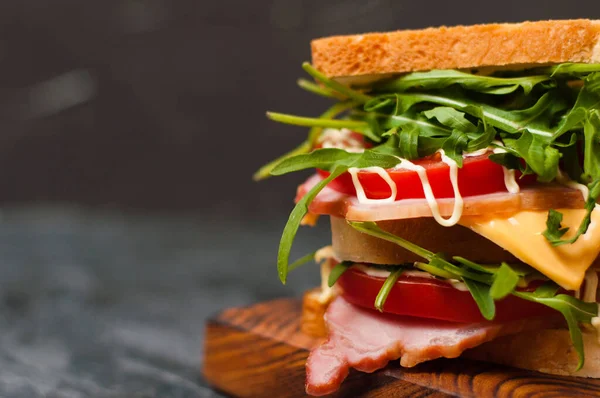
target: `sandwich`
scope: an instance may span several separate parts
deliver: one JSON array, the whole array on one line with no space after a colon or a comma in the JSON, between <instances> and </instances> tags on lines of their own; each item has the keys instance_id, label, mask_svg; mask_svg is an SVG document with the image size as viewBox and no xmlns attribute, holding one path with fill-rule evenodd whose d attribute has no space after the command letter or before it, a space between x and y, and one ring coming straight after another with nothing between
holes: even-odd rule
<instances>
[{"instance_id":1,"label":"sandwich","mask_svg":"<svg viewBox=\"0 0 600 398\"><path fill-rule=\"evenodd\" d=\"M597 204L600 194L600 20L566 20L433 28L324 38L312 41L312 62L302 66L313 79L299 79L299 87L333 102L319 117L270 112L266 115L275 122L308 127L308 134L298 147L261 168L254 176L257 180L307 169L315 172L297 188L296 203L281 236L276 267L283 284L300 265L315 260L321 264L321 286L304 294L302 331L324 339L311 352L306 364L306 392L314 396L336 392L351 368L366 372L375 371L398 359L403 368L439 358L467 357L558 375L600 378L600 346L596 330L600 325L597 294L600 263L600 211ZM331 243L291 263L291 247L300 225L313 225L321 215L330 218L332 237Z\"/></svg>"}]
</instances>

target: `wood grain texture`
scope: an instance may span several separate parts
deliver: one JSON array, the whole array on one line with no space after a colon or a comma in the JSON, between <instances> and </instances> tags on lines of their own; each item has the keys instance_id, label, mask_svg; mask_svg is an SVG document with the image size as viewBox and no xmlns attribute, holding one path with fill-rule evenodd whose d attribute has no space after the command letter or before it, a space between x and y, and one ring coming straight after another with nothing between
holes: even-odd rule
<instances>
[{"instance_id":1,"label":"wood grain texture","mask_svg":"<svg viewBox=\"0 0 600 398\"><path fill-rule=\"evenodd\" d=\"M318 344L319 340L302 334L300 330L301 302L296 299L281 299L253 305L249 307L228 309L209 320L206 325L205 352L203 373L207 380L217 388L231 395L242 397L304 397L305 361L311 348ZM335 397L425 397L438 398L451 396L474 397L589 397L600 396L600 380L551 376L462 358L458 359L442 359L423 364L411 369L404 369L393 363L384 369L371 374L352 371Z\"/></svg>"}]
</instances>

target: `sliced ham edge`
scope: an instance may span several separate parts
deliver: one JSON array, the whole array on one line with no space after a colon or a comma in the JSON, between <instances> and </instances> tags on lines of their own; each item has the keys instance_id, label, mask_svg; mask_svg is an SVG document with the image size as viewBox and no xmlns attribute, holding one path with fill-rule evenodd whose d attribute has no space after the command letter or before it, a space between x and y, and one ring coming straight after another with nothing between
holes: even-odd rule
<instances>
[{"instance_id":1,"label":"sliced ham edge","mask_svg":"<svg viewBox=\"0 0 600 398\"><path fill-rule=\"evenodd\" d=\"M347 376L351 368L370 373L386 366L389 361L400 358L400 365L404 367L412 367L422 362L442 357L457 358L464 351L504 335L515 334L529 330L549 329L564 326L564 320L559 316L528 319L503 323L490 322L486 323L464 324L428 319L385 314L355 306L338 296L330 305L324 317L330 333L326 342L312 350L306 362L306 392L310 395L320 396L335 392Z\"/></svg>"},{"instance_id":2,"label":"sliced ham edge","mask_svg":"<svg viewBox=\"0 0 600 398\"><path fill-rule=\"evenodd\" d=\"M499 192L485 195L469 196L463 197L464 203L463 216L502 213L509 214L524 210L544 210L562 208L584 208L585 204L580 191L555 184L546 184L542 186L535 186L524 188L518 193ZM326 186L309 205L309 212L313 214L326 215L333 215L355 221L376 221L406 219L432 216L431 209L425 199L407 199L396 201L392 203L370 204L361 204L355 196L344 194ZM323 178L316 174L309 178L306 182L298 187L296 201L301 198ZM452 215L454 204L454 198L441 198L436 200L438 204L441 216L448 217Z\"/></svg>"}]
</instances>

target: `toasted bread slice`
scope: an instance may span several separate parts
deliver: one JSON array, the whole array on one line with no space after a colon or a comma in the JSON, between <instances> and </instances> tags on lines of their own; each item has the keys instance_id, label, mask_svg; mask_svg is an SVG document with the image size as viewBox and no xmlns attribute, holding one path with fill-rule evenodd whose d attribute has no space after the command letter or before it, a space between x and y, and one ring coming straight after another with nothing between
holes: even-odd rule
<instances>
[{"instance_id":1,"label":"toasted bread slice","mask_svg":"<svg viewBox=\"0 0 600 398\"><path fill-rule=\"evenodd\" d=\"M519 68L569 62L600 63L600 20L557 20L519 23L515 24L492 24L434 28L322 38L311 41L313 65L328 76L353 84L367 83L376 79L399 73L437 69L462 69L498 67Z\"/></svg>"},{"instance_id":2,"label":"toasted bread slice","mask_svg":"<svg viewBox=\"0 0 600 398\"><path fill-rule=\"evenodd\" d=\"M585 366L577 372L578 357L567 329L549 329L504 336L464 352L463 357L511 366L515 367L549 374L595 378L600 378L600 345L596 331L583 330L583 338L585 353ZM327 328L323 316L331 300L325 302L320 299L321 290L317 288L306 292L303 299L302 320L302 332L315 337L327 337Z\"/></svg>"}]
</instances>

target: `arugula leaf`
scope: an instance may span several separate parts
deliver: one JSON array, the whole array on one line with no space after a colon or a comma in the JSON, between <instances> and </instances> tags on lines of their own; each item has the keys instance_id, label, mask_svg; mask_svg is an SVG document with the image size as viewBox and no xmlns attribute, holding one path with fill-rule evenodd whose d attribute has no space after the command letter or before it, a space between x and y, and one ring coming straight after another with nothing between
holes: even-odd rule
<instances>
[{"instance_id":1,"label":"arugula leaf","mask_svg":"<svg viewBox=\"0 0 600 398\"><path fill-rule=\"evenodd\" d=\"M494 128L483 121L481 121L477 128L479 132L470 139L467 148L467 152L472 152L491 146L492 142L496 137L497 133Z\"/></svg>"},{"instance_id":2,"label":"arugula leaf","mask_svg":"<svg viewBox=\"0 0 600 398\"><path fill-rule=\"evenodd\" d=\"M300 145L289 152L275 159L263 166L257 171L253 175L253 180L256 181L264 180L265 179L272 175L272 172L275 167L284 160L288 158L307 153L312 149L312 144L308 141L303 141Z\"/></svg>"},{"instance_id":3,"label":"arugula leaf","mask_svg":"<svg viewBox=\"0 0 600 398\"><path fill-rule=\"evenodd\" d=\"M463 281L467 287L472 296L476 303L483 317L487 320L493 320L495 316L495 304L493 299L490 294L490 288L488 285L465 278Z\"/></svg>"},{"instance_id":4,"label":"arugula leaf","mask_svg":"<svg viewBox=\"0 0 600 398\"><path fill-rule=\"evenodd\" d=\"M285 284L289 270L289 259L291 248L302 219L308 213L308 206L322 189L330 182L346 171L351 167L365 167L375 165L386 168L392 167L398 163L398 159L394 156L376 152L372 150L367 150L361 154L349 153L342 150L331 148L314 150L311 154L297 156L284 160L272 171L275 175L319 166L330 170L330 175L318 183L297 202L288 219L279 244L277 266L280 280ZM337 157L333 162L330 156L323 156L323 151L327 151Z\"/></svg>"},{"instance_id":5,"label":"arugula leaf","mask_svg":"<svg viewBox=\"0 0 600 398\"><path fill-rule=\"evenodd\" d=\"M286 124L309 127L335 128L339 129L346 128L360 132L369 127L367 122L344 119L342 120L338 119L316 118L296 116L292 115L273 112L267 112L266 114L268 118L274 121Z\"/></svg>"},{"instance_id":6,"label":"arugula leaf","mask_svg":"<svg viewBox=\"0 0 600 398\"><path fill-rule=\"evenodd\" d=\"M592 181L600 178L600 110L595 109L589 111L586 116L584 126L584 159L583 170L585 175L584 178L588 181Z\"/></svg>"},{"instance_id":7,"label":"arugula leaf","mask_svg":"<svg viewBox=\"0 0 600 398\"><path fill-rule=\"evenodd\" d=\"M416 268L438 277L448 279L452 279L456 277L457 276L436 266L433 266L427 263L420 262L416 262L412 265Z\"/></svg>"},{"instance_id":8,"label":"arugula leaf","mask_svg":"<svg viewBox=\"0 0 600 398\"><path fill-rule=\"evenodd\" d=\"M348 152L342 149L336 148L319 148L307 154L302 154L290 157L280 162L270 173L274 175L281 175L302 170L315 168L327 170L339 161L353 161L359 158L363 154ZM398 163L397 158L395 163Z\"/></svg>"},{"instance_id":9,"label":"arugula leaf","mask_svg":"<svg viewBox=\"0 0 600 398\"><path fill-rule=\"evenodd\" d=\"M583 123L589 111L600 108L600 90L598 90L598 84L600 84L600 72L598 73L593 73L586 78L584 87L580 90L574 105L561 121L553 135L553 140L555 140L565 133L575 128L579 128Z\"/></svg>"},{"instance_id":10,"label":"arugula leaf","mask_svg":"<svg viewBox=\"0 0 600 398\"><path fill-rule=\"evenodd\" d=\"M453 256L452 259L461 264L467 266L467 267L479 272L490 274L494 274L494 272L480 265L462 257L458 256Z\"/></svg>"},{"instance_id":11,"label":"arugula leaf","mask_svg":"<svg viewBox=\"0 0 600 398\"><path fill-rule=\"evenodd\" d=\"M464 112L460 112L451 107L441 106L422 112L429 119L436 118L441 124L450 128L453 130L457 130L463 133L473 132L477 130L477 127L466 118Z\"/></svg>"},{"instance_id":12,"label":"arugula leaf","mask_svg":"<svg viewBox=\"0 0 600 398\"><path fill-rule=\"evenodd\" d=\"M339 93L348 98L353 99L361 103L365 103L371 99L371 97L353 89L334 80L328 78L323 74L316 69L308 62L304 62L302 65L303 69L314 78L319 81L327 87L334 91Z\"/></svg>"},{"instance_id":13,"label":"arugula leaf","mask_svg":"<svg viewBox=\"0 0 600 398\"><path fill-rule=\"evenodd\" d=\"M288 268L288 272L290 272L295 269L311 261L315 261L314 260L316 252L315 250L314 252L307 254L290 264L289 264Z\"/></svg>"},{"instance_id":14,"label":"arugula leaf","mask_svg":"<svg viewBox=\"0 0 600 398\"><path fill-rule=\"evenodd\" d=\"M263 180L271 176L271 171L283 160L293 156L309 152L312 150L323 130L323 127L312 127L309 131L308 138L297 147L291 151L279 157L263 166L253 174L253 180L258 181ZM356 103L349 101L336 103L318 117L321 118L328 119L333 118L355 107Z\"/></svg>"},{"instance_id":15,"label":"arugula leaf","mask_svg":"<svg viewBox=\"0 0 600 398\"><path fill-rule=\"evenodd\" d=\"M560 294L553 297L541 297L535 293L514 291L512 294L518 297L524 299L545 305L558 311L564 316L567 322L572 342L578 354L579 358L578 366L576 371L581 369L585 360L582 334L579 326L579 322L586 323L591 323L592 318L598 316L598 303L586 303L564 294Z\"/></svg>"},{"instance_id":16,"label":"arugula leaf","mask_svg":"<svg viewBox=\"0 0 600 398\"><path fill-rule=\"evenodd\" d=\"M374 112L370 113L359 111L355 111L351 114L354 120L366 120L367 116L372 115L379 123L382 129L390 129L395 127L414 126L419 129L421 137L446 136L451 134L452 130L440 125L431 122L419 114L411 111L401 115L392 115Z\"/></svg>"},{"instance_id":17,"label":"arugula leaf","mask_svg":"<svg viewBox=\"0 0 600 398\"><path fill-rule=\"evenodd\" d=\"M538 181L543 182L549 182L555 179L557 174L559 160L561 156L559 150L551 146L538 136L530 133L529 131L524 131L519 139L513 140L505 139L504 143L508 151L526 160L527 164L538 176Z\"/></svg>"},{"instance_id":18,"label":"arugula leaf","mask_svg":"<svg viewBox=\"0 0 600 398\"><path fill-rule=\"evenodd\" d=\"M468 139L467 135L458 130L454 130L452 134L443 142L442 148L447 156L453 160L457 163L458 167L462 167L463 163L463 151L467 148L468 144Z\"/></svg>"},{"instance_id":19,"label":"arugula leaf","mask_svg":"<svg viewBox=\"0 0 600 398\"><path fill-rule=\"evenodd\" d=\"M305 79L297 79L297 85L301 88L311 93L325 97L335 99L342 100L346 99L346 97L331 89L327 87L321 86L310 81Z\"/></svg>"},{"instance_id":20,"label":"arugula leaf","mask_svg":"<svg viewBox=\"0 0 600 398\"><path fill-rule=\"evenodd\" d=\"M409 125L402 127L398 135L398 146L400 153L399 152L400 157L410 160L419 158L419 131L417 127L413 125Z\"/></svg>"},{"instance_id":21,"label":"arugula leaf","mask_svg":"<svg viewBox=\"0 0 600 398\"><path fill-rule=\"evenodd\" d=\"M563 214L553 209L549 209L548 216L546 222L546 230L543 232L543 236L550 242L559 241L562 237L570 228L561 228L562 218L563 220Z\"/></svg>"},{"instance_id":22,"label":"arugula leaf","mask_svg":"<svg viewBox=\"0 0 600 398\"><path fill-rule=\"evenodd\" d=\"M574 236L569 239L561 240L561 238L570 228L560 228L563 216L562 214L554 210L550 209L546 223L547 229L542 233L553 246L559 246L565 244L573 244L580 236L586 232L591 222L591 214L596 207L596 203L600 195L600 179L599 179L588 185L589 191L589 196L586 202L585 207L586 212Z\"/></svg>"},{"instance_id":23,"label":"arugula leaf","mask_svg":"<svg viewBox=\"0 0 600 398\"><path fill-rule=\"evenodd\" d=\"M489 291L489 294L492 299L497 300L501 299L505 297L515 290L520 278L518 274L506 263L502 263L500 267L497 271L494 276L494 280Z\"/></svg>"},{"instance_id":24,"label":"arugula leaf","mask_svg":"<svg viewBox=\"0 0 600 398\"><path fill-rule=\"evenodd\" d=\"M554 132L542 123L537 120L549 109L555 96L554 92L547 92L530 108L519 111L508 111L483 103L472 100L460 95L449 95L414 93L400 94L396 95L400 112L408 112L412 106L418 103L431 103L453 108L482 119L488 124L512 134L521 132L527 129L530 133L544 137L549 141L553 136Z\"/></svg>"},{"instance_id":25,"label":"arugula leaf","mask_svg":"<svg viewBox=\"0 0 600 398\"><path fill-rule=\"evenodd\" d=\"M277 266L279 278L284 285L289 271L289 258L292 245L302 219L308 211L308 206L317 195L327 184L347 170L347 167L339 166L333 170L329 176L318 183L306 194L299 200L292 211L284 228L280 241L278 252Z\"/></svg>"},{"instance_id":26,"label":"arugula leaf","mask_svg":"<svg viewBox=\"0 0 600 398\"><path fill-rule=\"evenodd\" d=\"M344 261L335 265L331 271L328 280L328 286L331 287L336 283L340 276L348 270L354 263L353 263L349 261Z\"/></svg>"},{"instance_id":27,"label":"arugula leaf","mask_svg":"<svg viewBox=\"0 0 600 398\"><path fill-rule=\"evenodd\" d=\"M375 301L374 306L378 311L383 312L384 306L388 296L399 277L404 270L403 268L399 268L391 273L386 279L381 288L377 296Z\"/></svg>"},{"instance_id":28,"label":"arugula leaf","mask_svg":"<svg viewBox=\"0 0 600 398\"><path fill-rule=\"evenodd\" d=\"M551 281L548 281L538 287L533 293L534 297L544 298L554 297L560 288L555 282Z\"/></svg>"},{"instance_id":29,"label":"arugula leaf","mask_svg":"<svg viewBox=\"0 0 600 398\"><path fill-rule=\"evenodd\" d=\"M336 166L355 167L361 168L362 167L376 166L386 168L390 168L395 166L400 162L396 156L391 155L377 151L378 146L369 150L359 153L348 152L342 149L334 148L323 148L317 149L307 154L302 154L286 159L280 163L272 170L272 174L277 175L281 175L306 169L318 168L328 170Z\"/></svg>"},{"instance_id":30,"label":"arugula leaf","mask_svg":"<svg viewBox=\"0 0 600 398\"><path fill-rule=\"evenodd\" d=\"M562 63L562 64L546 67L536 68L531 71L544 75L549 75L552 77L564 75L574 76L581 77L587 74L595 72L600 72L600 64L576 63Z\"/></svg>"},{"instance_id":31,"label":"arugula leaf","mask_svg":"<svg viewBox=\"0 0 600 398\"><path fill-rule=\"evenodd\" d=\"M403 92L413 88L424 89L442 89L457 84L467 89L483 93L503 95L511 93L521 87L525 94L529 94L535 85L544 82L548 82L551 78L546 74L536 76L514 77L508 78L479 75L453 70L433 70L426 72L413 72L375 86L374 91L384 91Z\"/></svg>"}]
</instances>

